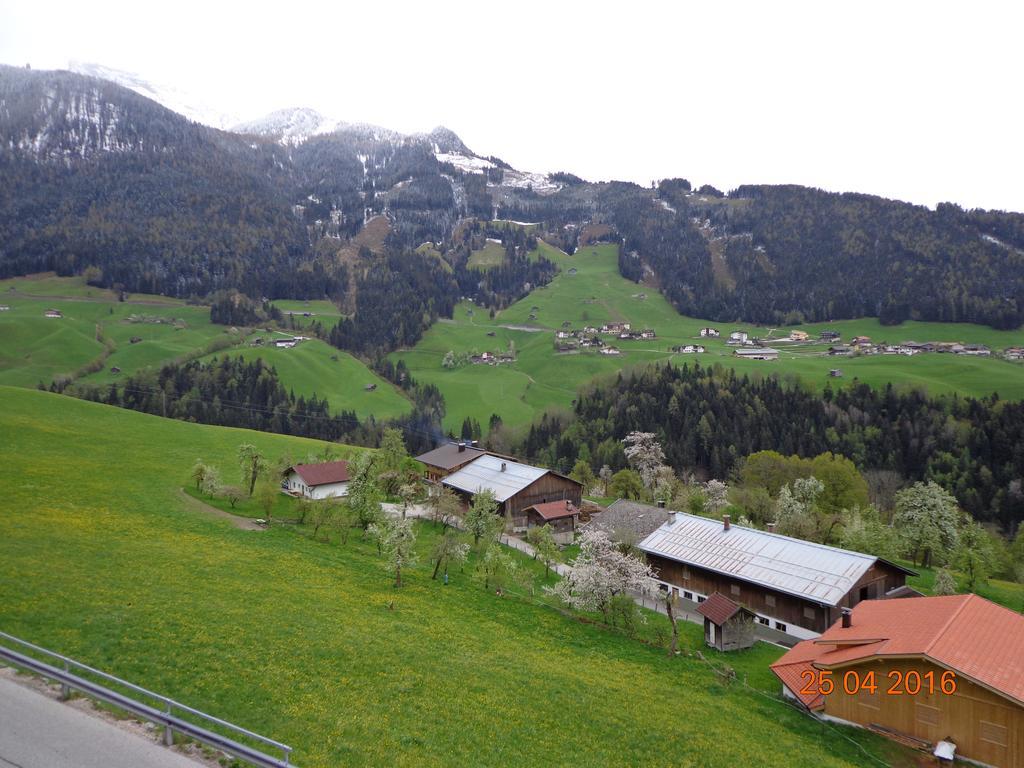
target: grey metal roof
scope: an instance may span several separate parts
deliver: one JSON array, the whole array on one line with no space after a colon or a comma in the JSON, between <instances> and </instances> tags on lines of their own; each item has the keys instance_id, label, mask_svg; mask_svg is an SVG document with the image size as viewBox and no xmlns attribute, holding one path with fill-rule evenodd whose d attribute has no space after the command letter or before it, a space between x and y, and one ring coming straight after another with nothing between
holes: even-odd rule
<instances>
[{"instance_id":1,"label":"grey metal roof","mask_svg":"<svg viewBox=\"0 0 1024 768\"><path fill-rule=\"evenodd\" d=\"M550 470L519 463L511 460L489 455L483 455L442 480L444 485L470 493L476 493L482 490L491 490L498 502L502 503L546 474Z\"/></svg>"},{"instance_id":2,"label":"grey metal roof","mask_svg":"<svg viewBox=\"0 0 1024 768\"><path fill-rule=\"evenodd\" d=\"M827 605L836 606L877 559L873 556L840 549L754 529L733 525L726 531L721 521L676 512L675 522L669 521L638 544L640 550Z\"/></svg>"},{"instance_id":3,"label":"grey metal roof","mask_svg":"<svg viewBox=\"0 0 1024 768\"><path fill-rule=\"evenodd\" d=\"M625 499L618 499L602 511L593 514L588 525L604 532L614 541L634 543L642 540L660 527L668 518L669 512L664 508Z\"/></svg>"}]
</instances>

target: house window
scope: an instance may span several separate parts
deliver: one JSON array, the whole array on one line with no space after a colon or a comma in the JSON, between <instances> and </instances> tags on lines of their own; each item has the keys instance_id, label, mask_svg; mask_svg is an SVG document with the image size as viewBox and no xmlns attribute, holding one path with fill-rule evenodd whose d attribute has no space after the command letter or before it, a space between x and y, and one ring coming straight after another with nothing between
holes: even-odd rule
<instances>
[{"instance_id":1,"label":"house window","mask_svg":"<svg viewBox=\"0 0 1024 768\"><path fill-rule=\"evenodd\" d=\"M775 621L775 629L782 632L787 632L787 626L784 622Z\"/></svg>"},{"instance_id":2,"label":"house window","mask_svg":"<svg viewBox=\"0 0 1024 768\"><path fill-rule=\"evenodd\" d=\"M765 595L765 604L770 607L775 607L776 603L776 598L772 595Z\"/></svg>"},{"instance_id":3,"label":"house window","mask_svg":"<svg viewBox=\"0 0 1024 768\"><path fill-rule=\"evenodd\" d=\"M940 711L938 708L920 703L917 703L915 708L917 721L922 724L929 725L938 725L940 721Z\"/></svg>"},{"instance_id":4,"label":"house window","mask_svg":"<svg viewBox=\"0 0 1024 768\"><path fill-rule=\"evenodd\" d=\"M688 600L693 600L693 595L692 593L688 591L684 591L683 594L684 598Z\"/></svg>"},{"instance_id":5,"label":"house window","mask_svg":"<svg viewBox=\"0 0 1024 768\"><path fill-rule=\"evenodd\" d=\"M733 584L732 586L731 584L731 594L735 596L739 596L741 594L741 590L739 585L737 585Z\"/></svg>"},{"instance_id":6,"label":"house window","mask_svg":"<svg viewBox=\"0 0 1024 768\"><path fill-rule=\"evenodd\" d=\"M690 577L689 567L685 566L683 568L683 579L687 581Z\"/></svg>"},{"instance_id":7,"label":"house window","mask_svg":"<svg viewBox=\"0 0 1024 768\"><path fill-rule=\"evenodd\" d=\"M697 602L700 603L704 602L706 598L704 596L698 595L697 598Z\"/></svg>"},{"instance_id":8,"label":"house window","mask_svg":"<svg viewBox=\"0 0 1024 768\"><path fill-rule=\"evenodd\" d=\"M762 617L758 616L757 621L761 624L765 626L769 626L770 624L769 619Z\"/></svg>"},{"instance_id":9,"label":"house window","mask_svg":"<svg viewBox=\"0 0 1024 768\"><path fill-rule=\"evenodd\" d=\"M865 586L860 588L859 595L859 600L864 601L870 599L870 586Z\"/></svg>"},{"instance_id":10,"label":"house window","mask_svg":"<svg viewBox=\"0 0 1024 768\"><path fill-rule=\"evenodd\" d=\"M813 620L816 618L815 609L809 606L805 606L803 610L803 614L805 619Z\"/></svg>"},{"instance_id":11,"label":"house window","mask_svg":"<svg viewBox=\"0 0 1024 768\"><path fill-rule=\"evenodd\" d=\"M980 739L998 746L1004 747L1008 746L1007 727L987 721L980 720Z\"/></svg>"}]
</instances>

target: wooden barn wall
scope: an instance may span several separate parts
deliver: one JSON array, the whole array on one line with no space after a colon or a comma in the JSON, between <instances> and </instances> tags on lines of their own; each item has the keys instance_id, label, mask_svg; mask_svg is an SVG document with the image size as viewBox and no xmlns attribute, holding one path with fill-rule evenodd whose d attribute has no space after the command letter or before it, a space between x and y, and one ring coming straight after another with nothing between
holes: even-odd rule
<instances>
[{"instance_id":1,"label":"wooden barn wall","mask_svg":"<svg viewBox=\"0 0 1024 768\"><path fill-rule=\"evenodd\" d=\"M890 672L906 673L912 669L922 675L930 671L934 673L936 690L944 669L925 659L874 659L856 665L833 671L832 679L837 681L836 690L824 699L825 714L865 726L876 724L930 743L948 739L957 745L957 755L1000 768L1024 768L1024 708L961 676L957 677L957 691L951 695L923 690L917 695L886 693L895 680L888 677ZM862 689L850 696L843 688L844 672L854 670L863 680L869 670L874 670L878 689L873 695Z\"/></svg>"},{"instance_id":2,"label":"wooden barn wall","mask_svg":"<svg viewBox=\"0 0 1024 768\"><path fill-rule=\"evenodd\" d=\"M840 617L840 608L823 607L818 603L693 566L689 566L657 555L647 554L647 560L660 579L683 589L710 595L717 591L753 611L814 632L822 633ZM904 583L906 577L901 572L883 563L876 563L840 602L840 606L853 607L859 600L859 589L868 584L873 598L883 596L887 590Z\"/></svg>"}]
</instances>

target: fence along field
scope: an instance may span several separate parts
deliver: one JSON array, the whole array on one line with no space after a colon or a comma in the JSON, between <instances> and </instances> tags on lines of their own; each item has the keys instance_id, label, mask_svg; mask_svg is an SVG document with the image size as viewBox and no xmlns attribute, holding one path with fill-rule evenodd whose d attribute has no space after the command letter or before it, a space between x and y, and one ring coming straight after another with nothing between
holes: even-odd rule
<instances>
[{"instance_id":1,"label":"fence along field","mask_svg":"<svg viewBox=\"0 0 1024 768\"><path fill-rule=\"evenodd\" d=\"M287 453L299 458L323 449L316 441L173 421L27 389L1 389L0 431L10 449L2 489L11 514L0 515L0 622L5 630L293 745L296 766L442 765L661 764L720 766L747 764L825 768L863 766L866 755L844 737L772 697L724 683L695 657L666 658L665 651L571 619L544 607L485 591L470 568L453 572L449 586L431 580L428 556L436 529L420 525L420 564L406 572L406 587L396 591L374 547L354 533L347 544L317 542L283 526L264 532L241 531L225 521L198 513L180 491L197 456L219 466L226 482L235 480L237 446L250 441L272 457ZM909 766L899 749L869 734L848 732L883 762Z\"/></svg>"}]
</instances>

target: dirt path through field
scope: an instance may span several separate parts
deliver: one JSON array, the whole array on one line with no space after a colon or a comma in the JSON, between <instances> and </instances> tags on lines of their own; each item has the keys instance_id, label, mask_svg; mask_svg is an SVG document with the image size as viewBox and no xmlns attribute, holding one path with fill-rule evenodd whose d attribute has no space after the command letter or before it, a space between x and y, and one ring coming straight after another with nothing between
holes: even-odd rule
<instances>
[{"instance_id":1,"label":"dirt path through field","mask_svg":"<svg viewBox=\"0 0 1024 768\"><path fill-rule=\"evenodd\" d=\"M195 511L214 517L229 521L237 528L242 530L257 531L265 530L265 528L251 519L234 515L207 504L187 494L182 488L178 490L179 495L186 505Z\"/></svg>"}]
</instances>

